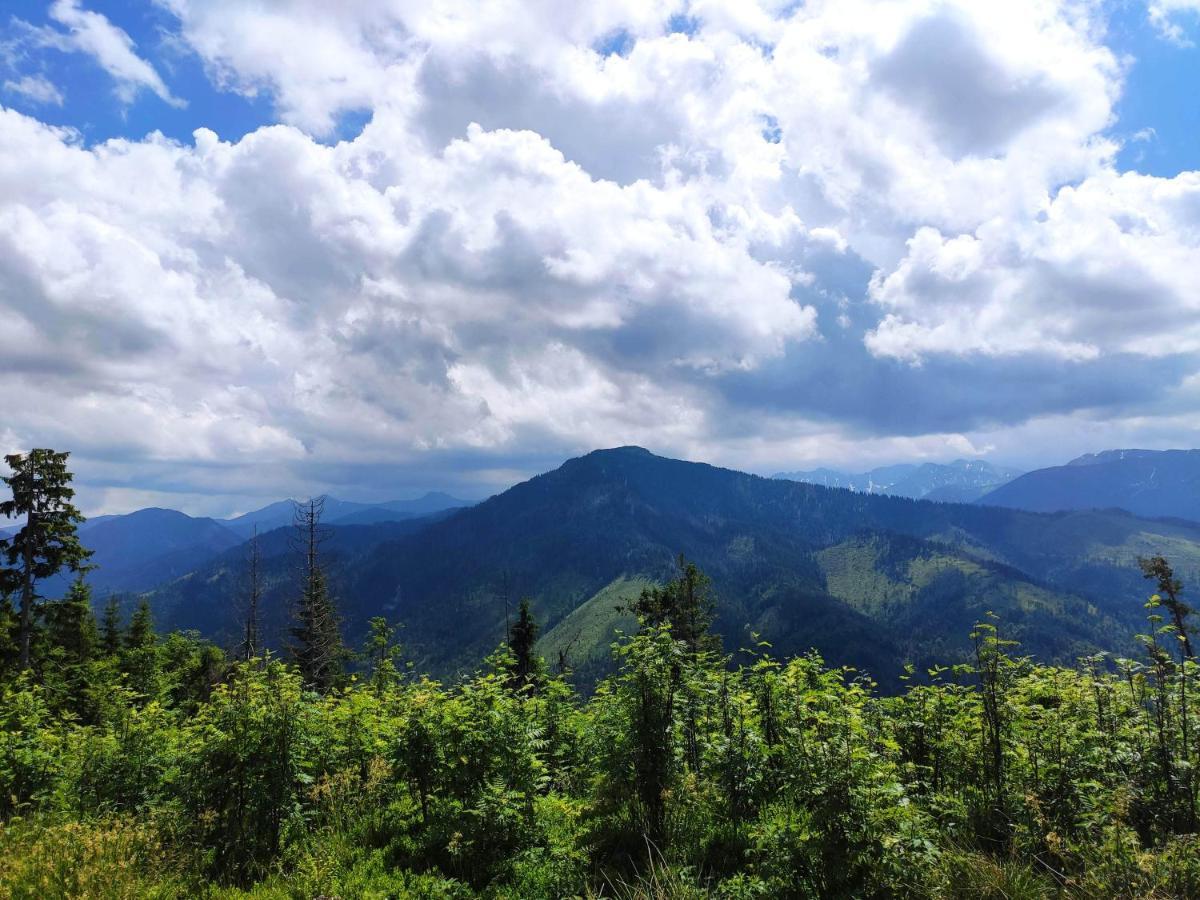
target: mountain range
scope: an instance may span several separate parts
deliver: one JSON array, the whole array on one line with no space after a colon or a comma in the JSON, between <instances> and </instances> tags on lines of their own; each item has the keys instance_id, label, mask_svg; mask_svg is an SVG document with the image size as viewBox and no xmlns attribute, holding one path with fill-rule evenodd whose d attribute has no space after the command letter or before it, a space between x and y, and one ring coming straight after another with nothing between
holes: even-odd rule
<instances>
[{"instance_id":1,"label":"mountain range","mask_svg":"<svg viewBox=\"0 0 1200 900\"><path fill-rule=\"evenodd\" d=\"M328 524L366 524L400 520L430 515L444 510L469 506L468 502L440 492L429 492L415 499L368 503L341 500L333 497L324 497L323 521ZM254 511L221 521L223 525L242 538L249 538L256 529L261 532L290 525L293 520L295 500L283 500Z\"/></svg>"},{"instance_id":2,"label":"mountain range","mask_svg":"<svg viewBox=\"0 0 1200 900\"><path fill-rule=\"evenodd\" d=\"M903 664L964 659L972 625L991 610L1034 656L1062 661L1098 649L1128 651L1145 618L1141 603L1148 592L1135 563L1138 556L1163 552L1188 586L1200 581L1200 523L1192 521L1200 451L1109 451L1020 476L972 503L935 502L949 469L963 489L1003 471L972 465L890 467L866 474L874 480L842 487L755 475L657 456L637 447L592 452L473 506L442 494L388 503L356 503L326 498L323 560L352 645L362 640L368 619L380 614L401 625L407 655L421 671L445 677L473 666L502 639L520 597L529 596L543 629L540 648L550 662L568 664L585 686L607 671L610 641L636 624L625 608L644 587L670 578L681 552L711 575L718 598L717 626L731 652L763 637L782 655L817 648L830 662L867 668L885 684L894 684ZM290 525L292 502L283 501L225 521L160 509L93 518L80 528L97 568L88 575L98 599L119 592L128 608L140 595L150 598L160 628L193 628L230 647L236 643L246 592L247 536L258 529L264 580L263 631L272 647L284 648L299 574ZM924 500L881 492L881 488L924 493Z\"/></svg>"},{"instance_id":3,"label":"mountain range","mask_svg":"<svg viewBox=\"0 0 1200 900\"><path fill-rule=\"evenodd\" d=\"M1200 523L1143 519L1118 509L1048 514L970 504L937 503L761 477L702 464L668 459L634 447L592 452L470 508L382 525L335 525L323 554L350 643L362 640L368 618L381 614L400 624L407 655L421 671L444 677L473 666L501 640L519 597L528 596L544 629L540 647L553 664L561 653L584 683L603 673L614 634L634 624L624 608L643 586L670 578L681 552L711 575L718 598L716 625L734 652L762 636L782 655L817 649L831 662L866 668L885 684L895 684L902 666L966 658L972 625L991 610L1000 615L1004 630L1040 658L1066 660L1098 649L1131 652L1148 590L1135 563L1138 556L1166 552L1187 585L1200 579ZM195 629L226 643L235 643L246 582L245 548L231 548L192 573L150 592L161 625ZM283 646L298 571L285 528L264 535L264 630L277 647Z\"/></svg>"},{"instance_id":4,"label":"mountain range","mask_svg":"<svg viewBox=\"0 0 1200 900\"><path fill-rule=\"evenodd\" d=\"M1121 508L1143 516L1168 516L1200 521L1200 450L1111 450L1082 456L1064 465L1029 472L986 494L979 502L991 505L1042 511L1097 508Z\"/></svg>"},{"instance_id":5,"label":"mountain range","mask_svg":"<svg viewBox=\"0 0 1200 900\"><path fill-rule=\"evenodd\" d=\"M889 465L861 473L852 473L826 468L804 471L778 473L773 478L844 488L858 492L890 495L947 502L971 502L1022 474L1020 470L998 466L983 460L960 460L947 464L928 463Z\"/></svg>"},{"instance_id":6,"label":"mountain range","mask_svg":"<svg viewBox=\"0 0 1200 900\"><path fill-rule=\"evenodd\" d=\"M265 533L291 524L295 502L284 500L230 519L197 518L171 509L149 508L122 515L102 515L87 520L79 528L82 543L94 553L88 563L95 567L86 576L98 598L114 592L144 592L185 575L230 549L241 546L257 529ZM432 492L415 499L372 504L325 497L324 521L332 525L378 524L416 519L470 504L446 494ZM64 574L41 585L42 594L51 597L63 595L70 580Z\"/></svg>"}]
</instances>

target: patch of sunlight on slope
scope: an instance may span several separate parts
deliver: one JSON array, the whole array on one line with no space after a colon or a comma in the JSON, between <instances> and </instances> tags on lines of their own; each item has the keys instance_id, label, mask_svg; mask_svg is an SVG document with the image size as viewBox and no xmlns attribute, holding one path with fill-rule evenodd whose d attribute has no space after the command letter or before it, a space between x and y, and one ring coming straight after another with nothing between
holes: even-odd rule
<instances>
[{"instance_id":1,"label":"patch of sunlight on slope","mask_svg":"<svg viewBox=\"0 0 1200 900\"><path fill-rule=\"evenodd\" d=\"M851 540L826 548L815 555L826 578L827 589L832 596L865 613L873 614L889 606L911 602L915 592L913 586L894 579L880 569L883 548L877 538Z\"/></svg>"},{"instance_id":2,"label":"patch of sunlight on slope","mask_svg":"<svg viewBox=\"0 0 1200 900\"><path fill-rule=\"evenodd\" d=\"M978 559L1000 562L1004 562L1003 557L971 535L968 531L957 526L949 526L943 530L927 535L926 539L932 542L947 545Z\"/></svg>"},{"instance_id":3,"label":"patch of sunlight on slope","mask_svg":"<svg viewBox=\"0 0 1200 900\"><path fill-rule=\"evenodd\" d=\"M1000 608L1015 607L1027 612L1042 610L1058 616L1065 613L1063 598L1050 591L1022 580L1004 578L976 560L949 552L938 552L927 547L909 559L897 558L896 549L884 538L872 536L852 539L818 552L817 558L831 596L874 618L896 613L929 595L952 574L966 580L955 583L971 587L961 598L962 605L969 608L994 605Z\"/></svg>"},{"instance_id":4,"label":"patch of sunlight on slope","mask_svg":"<svg viewBox=\"0 0 1200 900\"><path fill-rule=\"evenodd\" d=\"M637 627L636 619L631 613L618 611L618 607L628 607L652 581L641 577L622 577L613 581L575 609L539 639L536 649L553 672L558 667L560 651L565 653L574 674L573 679L578 686L587 690L612 669L610 646L619 632L632 633Z\"/></svg>"},{"instance_id":5,"label":"patch of sunlight on slope","mask_svg":"<svg viewBox=\"0 0 1200 900\"><path fill-rule=\"evenodd\" d=\"M833 597L868 615L875 617L911 604L924 590L953 572L969 579L987 579L992 574L976 561L948 552L941 552L914 545L895 548L887 538L873 536L852 539L817 552L816 557L826 579L827 590ZM905 559L905 553L915 551L918 555Z\"/></svg>"},{"instance_id":6,"label":"patch of sunlight on slope","mask_svg":"<svg viewBox=\"0 0 1200 900\"><path fill-rule=\"evenodd\" d=\"M984 577L991 574L975 561L955 556L937 554L914 558L909 565L909 578L912 584L919 589L929 586L951 568L969 577Z\"/></svg>"},{"instance_id":7,"label":"patch of sunlight on slope","mask_svg":"<svg viewBox=\"0 0 1200 900\"><path fill-rule=\"evenodd\" d=\"M1095 562L1104 562L1119 566L1136 567L1137 557L1147 557L1160 554L1168 559L1177 572L1200 570L1200 546L1193 540L1163 532L1156 533L1139 531L1128 534L1120 543L1110 544L1095 542L1087 549L1084 559Z\"/></svg>"}]
</instances>

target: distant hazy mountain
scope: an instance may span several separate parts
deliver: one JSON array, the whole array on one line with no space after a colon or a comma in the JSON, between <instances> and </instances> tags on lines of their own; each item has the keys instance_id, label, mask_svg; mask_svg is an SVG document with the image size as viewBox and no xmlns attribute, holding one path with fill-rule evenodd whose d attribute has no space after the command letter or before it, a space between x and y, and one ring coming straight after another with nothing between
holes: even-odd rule
<instances>
[{"instance_id":1,"label":"distant hazy mountain","mask_svg":"<svg viewBox=\"0 0 1200 900\"><path fill-rule=\"evenodd\" d=\"M630 627L620 609L643 585L671 577L676 554L684 553L712 576L718 597L717 625L733 652L759 633L782 655L818 648L832 663L862 666L893 685L902 663L968 658L970 627L990 609L1001 615L1004 629L1040 658L1070 660L1097 647L1129 652L1134 631L1143 626L1145 585L1136 565L1137 555L1166 549L1187 584L1200 579L1200 524L1153 522L1115 511L1050 515L972 505L932 503L771 479L656 456L637 447L591 453L472 507L446 514L441 519L334 528L327 568L351 644L359 644L371 616L382 615L404 625L404 648L420 670L444 676L474 665L504 637L506 615L527 595L544 629L541 647L553 665L562 651L589 681L609 663L606 648L616 629ZM236 549L153 595L161 623L231 637L237 630L237 598L244 594L244 552ZM270 587L264 606L275 647L284 641L288 607L297 595L295 558L284 541L271 538Z\"/></svg>"},{"instance_id":2,"label":"distant hazy mountain","mask_svg":"<svg viewBox=\"0 0 1200 900\"><path fill-rule=\"evenodd\" d=\"M110 593L141 592L168 583L199 568L248 539L257 525L260 535L292 523L294 503L286 499L229 521L195 517L171 509L149 508L122 515L104 515L90 518L79 527L81 543L94 552L89 562L94 568L86 575L98 600ZM431 522L451 510L471 505L447 494L432 491L418 498L374 504L350 502L327 497L323 522L332 526L366 525L428 518ZM39 590L45 597L63 596L71 579L64 573L41 584ZM20 524L0 526L0 538L17 532ZM398 533L387 529L376 532L383 537Z\"/></svg>"},{"instance_id":3,"label":"distant hazy mountain","mask_svg":"<svg viewBox=\"0 0 1200 900\"><path fill-rule=\"evenodd\" d=\"M429 492L419 498L372 503L346 501L331 497L325 497L324 518L325 523L362 524L386 521L398 521L471 505L471 503L440 492ZM283 500L254 511L222 521L226 527L244 538L250 537L256 526L261 533L292 524L295 505L293 500Z\"/></svg>"},{"instance_id":4,"label":"distant hazy mountain","mask_svg":"<svg viewBox=\"0 0 1200 900\"><path fill-rule=\"evenodd\" d=\"M98 598L110 592L141 591L188 573L217 554L242 542L238 536L213 519L191 517L174 509L148 508L124 515L98 517L85 522L80 529L80 541L94 553L89 562L95 568L86 575ZM41 586L47 597L62 594L68 582L64 575Z\"/></svg>"},{"instance_id":5,"label":"distant hazy mountain","mask_svg":"<svg viewBox=\"0 0 1200 900\"><path fill-rule=\"evenodd\" d=\"M224 646L233 647L239 638L239 617L244 607L248 575L249 544L243 543L211 557L192 572L156 587L151 596L157 626L166 629L197 629ZM333 524L324 529L321 556L333 596L344 606L348 592L348 578L365 556L376 548L416 532L455 514L454 510L444 510L428 516L365 524ZM293 530L290 525L259 533L263 595L261 626L269 644L277 649L284 647L296 594L296 579L299 569Z\"/></svg>"},{"instance_id":6,"label":"distant hazy mountain","mask_svg":"<svg viewBox=\"0 0 1200 900\"><path fill-rule=\"evenodd\" d=\"M1019 476L1020 470L997 466L982 460L960 460L947 464L900 464L877 468L864 473L848 473L827 468L805 471L777 473L774 478L849 489L860 492L951 502L969 502Z\"/></svg>"},{"instance_id":7,"label":"distant hazy mountain","mask_svg":"<svg viewBox=\"0 0 1200 900\"><path fill-rule=\"evenodd\" d=\"M1119 508L1144 516L1172 516L1200 521L1200 450L1111 450L1082 456L1065 465L1032 471L985 495L978 501L983 504L1040 511Z\"/></svg>"}]
</instances>

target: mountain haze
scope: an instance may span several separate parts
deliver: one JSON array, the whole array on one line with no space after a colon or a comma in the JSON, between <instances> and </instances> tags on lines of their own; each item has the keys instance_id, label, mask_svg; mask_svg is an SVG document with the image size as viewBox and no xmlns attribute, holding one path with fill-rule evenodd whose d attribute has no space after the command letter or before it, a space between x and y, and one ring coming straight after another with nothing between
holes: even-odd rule
<instances>
[{"instance_id":1,"label":"mountain haze","mask_svg":"<svg viewBox=\"0 0 1200 900\"><path fill-rule=\"evenodd\" d=\"M851 473L825 468L815 470L777 473L774 478L849 489L860 492L951 502L969 502L1022 474L1019 470L997 466L983 460L960 460L947 464L926 463L920 464L899 464L876 468L864 473Z\"/></svg>"},{"instance_id":2,"label":"mountain haze","mask_svg":"<svg viewBox=\"0 0 1200 900\"><path fill-rule=\"evenodd\" d=\"M113 592L144 591L164 582L187 574L217 554L241 543L242 539L219 522L210 518L192 517L174 510L159 508L147 508L125 515L97 517L84 523L80 529L81 542L94 553L88 562L95 567L85 575L98 598ZM42 585L40 589L48 596L61 596L70 580L64 573Z\"/></svg>"},{"instance_id":3,"label":"mountain haze","mask_svg":"<svg viewBox=\"0 0 1200 900\"><path fill-rule=\"evenodd\" d=\"M324 497L324 522L329 523L344 521L348 524L365 524L384 521L397 521L429 515L449 509L469 506L471 503L441 492L429 492L417 498L376 503L348 501L328 496ZM276 502L262 508L223 521L224 525L243 538L249 538L256 528L262 533L292 524L296 501L288 499Z\"/></svg>"},{"instance_id":4,"label":"mountain haze","mask_svg":"<svg viewBox=\"0 0 1200 900\"><path fill-rule=\"evenodd\" d=\"M1200 450L1112 450L1080 457L1064 465L1032 471L984 495L978 502L989 505L1044 511L1119 508L1144 516L1182 518L1200 522Z\"/></svg>"}]
</instances>

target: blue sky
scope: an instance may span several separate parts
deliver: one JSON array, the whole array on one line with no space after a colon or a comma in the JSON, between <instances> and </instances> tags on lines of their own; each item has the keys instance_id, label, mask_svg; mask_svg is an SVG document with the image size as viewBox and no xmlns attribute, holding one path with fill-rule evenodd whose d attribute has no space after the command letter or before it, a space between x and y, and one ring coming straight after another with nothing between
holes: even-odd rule
<instances>
[{"instance_id":1,"label":"blue sky","mask_svg":"<svg viewBox=\"0 0 1200 900\"><path fill-rule=\"evenodd\" d=\"M116 138L139 139L156 130L178 141L191 142L194 129L204 127L212 129L225 140L237 140L252 130L275 121L269 94L253 97L237 91L223 90L208 78L203 61L177 39L178 22L163 6L144 2L100 2L87 4L87 9L101 14L130 37L138 54L149 62L186 106L172 106L147 89L138 90L130 102L117 95L117 82L92 55L76 50L30 47L22 49L15 60L10 60L9 82L30 75L44 77L61 91L62 105L37 101L9 89L5 94L5 103L51 124L74 127L89 144ZM23 30L11 22L16 19L38 28L60 32L65 30L49 16L49 4L41 0L15 0L7 6L11 14L9 34L19 37Z\"/></svg>"},{"instance_id":2,"label":"blue sky","mask_svg":"<svg viewBox=\"0 0 1200 900\"><path fill-rule=\"evenodd\" d=\"M1168 40L1149 21L1142 3L1124 3L1117 6L1110 20L1108 42L1115 52L1129 59L1129 68L1121 97L1115 109L1117 120L1112 130L1125 145L1119 157L1120 167L1170 178L1183 171L1200 169L1200 54L1195 43L1200 39L1200 17L1192 14L1178 19L1184 41ZM1145 133L1145 138L1138 140L1135 136Z\"/></svg>"},{"instance_id":3,"label":"blue sky","mask_svg":"<svg viewBox=\"0 0 1200 900\"><path fill-rule=\"evenodd\" d=\"M224 514L291 492L366 498L440 488L476 497L595 447L628 444L756 471L977 457L1029 468L1112 446L1196 446L1200 436L1200 175L1200 3L1190 0L1096 3L1018 0L1003 7L958 0L811 0L806 4L657 2L338 5L171 0L156 3L13 0L0 29L0 390L23 399L0 426L3 450L48 445L73 449L88 510L108 513L151 503Z\"/></svg>"}]
</instances>

